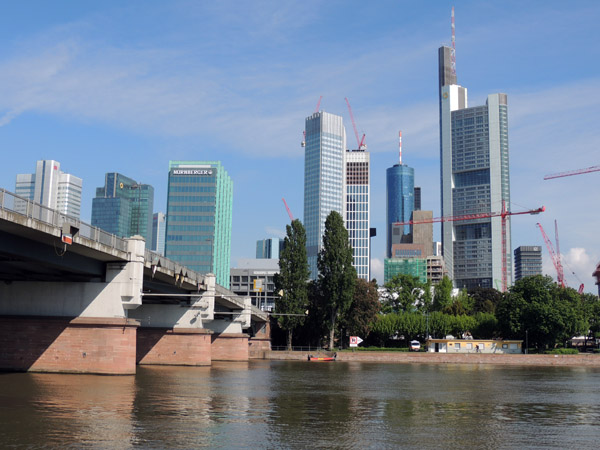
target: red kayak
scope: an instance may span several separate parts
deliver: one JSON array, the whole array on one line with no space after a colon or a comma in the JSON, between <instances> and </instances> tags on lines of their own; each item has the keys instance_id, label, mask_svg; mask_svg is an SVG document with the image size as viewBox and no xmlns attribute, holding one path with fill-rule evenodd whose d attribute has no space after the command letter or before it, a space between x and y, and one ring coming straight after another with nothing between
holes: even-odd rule
<instances>
[{"instance_id":1,"label":"red kayak","mask_svg":"<svg viewBox=\"0 0 600 450\"><path fill-rule=\"evenodd\" d=\"M321 362L331 361L335 361L337 356L337 353L333 355L335 356L318 356L308 355L308 361Z\"/></svg>"}]
</instances>

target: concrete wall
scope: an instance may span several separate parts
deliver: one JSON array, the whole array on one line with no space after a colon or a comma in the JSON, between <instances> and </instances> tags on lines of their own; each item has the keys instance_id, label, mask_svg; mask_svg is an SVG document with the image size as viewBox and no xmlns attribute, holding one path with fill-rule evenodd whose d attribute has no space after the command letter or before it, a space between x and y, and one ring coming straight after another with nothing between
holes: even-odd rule
<instances>
[{"instance_id":1,"label":"concrete wall","mask_svg":"<svg viewBox=\"0 0 600 450\"><path fill-rule=\"evenodd\" d=\"M28 317L0 316L0 370L43 372L115 374L116 375L135 374L136 358L136 336L137 322L124 319L109 319Z\"/></svg>"}]
</instances>

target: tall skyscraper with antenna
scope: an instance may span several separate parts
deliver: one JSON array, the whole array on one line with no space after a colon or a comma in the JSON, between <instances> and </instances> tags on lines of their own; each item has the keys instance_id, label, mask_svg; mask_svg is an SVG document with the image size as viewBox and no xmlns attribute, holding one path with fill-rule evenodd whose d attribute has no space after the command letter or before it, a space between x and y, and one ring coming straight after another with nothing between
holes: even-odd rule
<instances>
[{"instance_id":1,"label":"tall skyscraper with antenna","mask_svg":"<svg viewBox=\"0 0 600 450\"><path fill-rule=\"evenodd\" d=\"M440 151L441 197L441 212L443 217L501 211L503 200L510 209L510 195L507 94L489 94L484 106L467 107L467 89L457 84L456 69L454 8L452 14L452 47L443 46L438 50L439 67ZM442 222L442 249L446 268L456 287L462 288L483 287L498 287L502 279L502 241L501 218L494 217L468 221ZM512 267L510 231L510 216L507 220L506 247L507 251L505 256L509 268ZM507 283L512 285L512 270L509 270Z\"/></svg>"}]
</instances>

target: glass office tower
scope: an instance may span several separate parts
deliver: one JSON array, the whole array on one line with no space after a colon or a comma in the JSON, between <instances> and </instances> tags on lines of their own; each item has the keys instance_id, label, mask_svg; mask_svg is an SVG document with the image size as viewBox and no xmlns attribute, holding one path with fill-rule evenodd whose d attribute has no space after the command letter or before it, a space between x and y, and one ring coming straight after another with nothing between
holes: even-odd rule
<instances>
[{"instance_id":1,"label":"glass office tower","mask_svg":"<svg viewBox=\"0 0 600 450\"><path fill-rule=\"evenodd\" d=\"M307 118L305 122L305 143L304 204L304 225L306 229L307 241L307 256L312 279L316 279L318 274L317 265L317 256L322 246L322 238L324 231L325 220L331 211L338 211L344 218L344 157L346 146L346 135L342 117L321 111Z\"/></svg>"},{"instance_id":2,"label":"glass office tower","mask_svg":"<svg viewBox=\"0 0 600 450\"><path fill-rule=\"evenodd\" d=\"M105 178L105 185L96 189L96 196L92 201L92 224L108 232L120 237L130 237L136 235L142 236L145 240L147 248L151 248L152 236L152 221L154 190L152 186L139 183L130 178L118 173L106 173Z\"/></svg>"},{"instance_id":3,"label":"glass office tower","mask_svg":"<svg viewBox=\"0 0 600 450\"><path fill-rule=\"evenodd\" d=\"M233 192L233 182L219 161L170 161L169 168L165 256L200 273L215 273L217 283L229 289Z\"/></svg>"},{"instance_id":4,"label":"glass office tower","mask_svg":"<svg viewBox=\"0 0 600 450\"><path fill-rule=\"evenodd\" d=\"M165 245L166 223L166 216L163 212L159 212L153 214L152 231L152 245L151 249L164 256Z\"/></svg>"},{"instance_id":5,"label":"glass office tower","mask_svg":"<svg viewBox=\"0 0 600 450\"><path fill-rule=\"evenodd\" d=\"M353 251L353 265L357 272L357 277L370 281L370 241L369 237L370 223L370 153L364 150L346 151L345 158L345 183L344 218L349 237L349 241Z\"/></svg>"},{"instance_id":6,"label":"glass office tower","mask_svg":"<svg viewBox=\"0 0 600 450\"><path fill-rule=\"evenodd\" d=\"M503 201L510 211L510 192L508 138L507 94L489 94L485 105L468 108L467 103L467 89L456 84L456 74L449 69L449 48L443 47L439 49L440 99L441 205L442 216L450 216L501 211ZM502 280L502 231L500 216L467 221L442 222L442 241L444 261L449 274L457 288L488 287L500 287ZM512 267L510 217L506 218L507 284L512 285Z\"/></svg>"},{"instance_id":7,"label":"glass office tower","mask_svg":"<svg viewBox=\"0 0 600 450\"><path fill-rule=\"evenodd\" d=\"M515 272L515 282L527 276L542 275L542 254L540 246L520 246L514 250L515 266L514 268Z\"/></svg>"},{"instance_id":8,"label":"glass office tower","mask_svg":"<svg viewBox=\"0 0 600 450\"><path fill-rule=\"evenodd\" d=\"M387 199L386 222L387 226L386 241L386 254L388 258L393 257L392 252L392 244L394 240L392 236L394 232L406 235L410 234L411 230L410 225L405 225L401 228L396 227L392 227L392 223L409 221L414 210L414 195L415 191L414 182L414 169L406 165L397 164L387 169L386 174L386 195Z\"/></svg>"}]
</instances>

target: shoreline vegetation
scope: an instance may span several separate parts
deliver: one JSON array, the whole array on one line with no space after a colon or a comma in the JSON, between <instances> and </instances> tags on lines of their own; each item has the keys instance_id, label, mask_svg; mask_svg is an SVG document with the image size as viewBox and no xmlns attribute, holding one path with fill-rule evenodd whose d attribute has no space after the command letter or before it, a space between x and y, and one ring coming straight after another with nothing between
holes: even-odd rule
<instances>
[{"instance_id":1,"label":"shoreline vegetation","mask_svg":"<svg viewBox=\"0 0 600 450\"><path fill-rule=\"evenodd\" d=\"M471 353L448 353L376 351L342 351L337 353L337 361L344 362L408 363L413 364L473 364L539 366L567 366L600 367L600 354L592 354L588 353L582 354L493 354ZM271 360L291 360L306 361L310 352L304 351L265 351L262 359Z\"/></svg>"}]
</instances>

